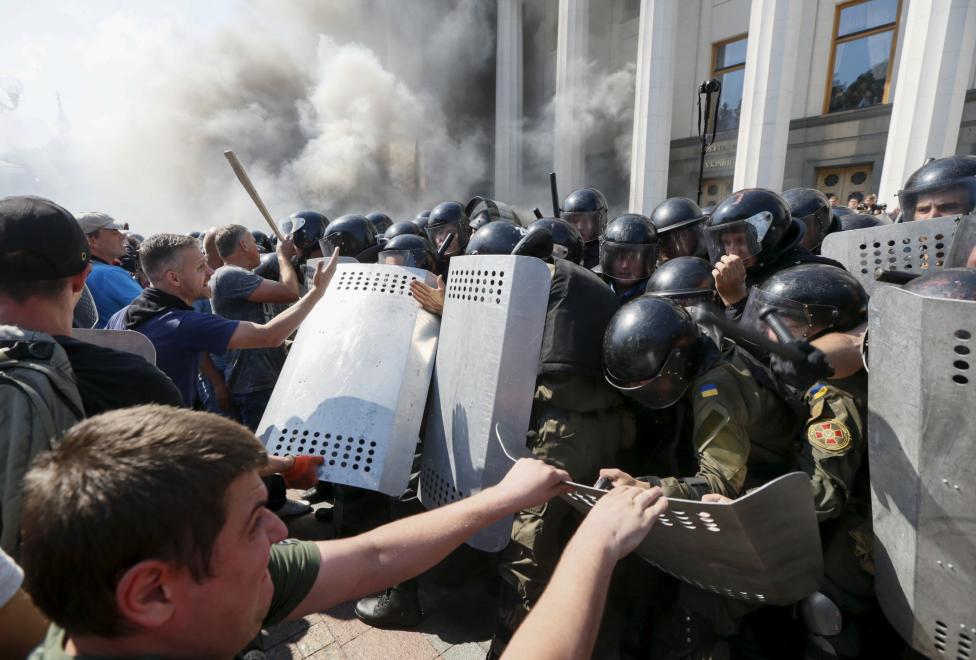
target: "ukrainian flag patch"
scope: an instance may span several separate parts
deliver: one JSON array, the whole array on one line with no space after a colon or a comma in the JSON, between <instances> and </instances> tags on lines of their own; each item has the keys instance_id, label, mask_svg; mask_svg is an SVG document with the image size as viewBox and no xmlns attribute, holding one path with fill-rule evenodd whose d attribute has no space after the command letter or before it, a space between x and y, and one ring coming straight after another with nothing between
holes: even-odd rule
<instances>
[{"instance_id":1,"label":"ukrainian flag patch","mask_svg":"<svg viewBox=\"0 0 976 660\"><path fill-rule=\"evenodd\" d=\"M828 392L828 388L823 382L819 382L808 390L808 395L812 397L813 400L816 400L825 396Z\"/></svg>"},{"instance_id":2,"label":"ukrainian flag patch","mask_svg":"<svg viewBox=\"0 0 976 660\"><path fill-rule=\"evenodd\" d=\"M704 384L699 387L699 392L702 398L706 398L718 395L718 391L717 387L713 384Z\"/></svg>"}]
</instances>

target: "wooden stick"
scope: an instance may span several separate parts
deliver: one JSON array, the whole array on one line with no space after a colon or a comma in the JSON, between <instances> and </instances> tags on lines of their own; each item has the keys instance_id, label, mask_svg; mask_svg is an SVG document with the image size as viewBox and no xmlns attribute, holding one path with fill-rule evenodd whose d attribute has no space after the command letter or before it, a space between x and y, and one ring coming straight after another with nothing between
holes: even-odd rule
<instances>
[{"instance_id":1,"label":"wooden stick","mask_svg":"<svg viewBox=\"0 0 976 660\"><path fill-rule=\"evenodd\" d=\"M277 237L279 241L284 241L285 238L274 221L249 177L233 150L226 150L224 155L230 164L238 179L249 195L274 233Z\"/></svg>"}]
</instances>

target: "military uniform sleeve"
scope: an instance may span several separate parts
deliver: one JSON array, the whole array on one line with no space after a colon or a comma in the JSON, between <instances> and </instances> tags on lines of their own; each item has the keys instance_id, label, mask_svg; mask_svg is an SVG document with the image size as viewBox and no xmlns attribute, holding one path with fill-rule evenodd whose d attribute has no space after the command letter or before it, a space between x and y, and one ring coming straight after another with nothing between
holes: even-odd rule
<instances>
[{"instance_id":1,"label":"military uniform sleeve","mask_svg":"<svg viewBox=\"0 0 976 660\"><path fill-rule=\"evenodd\" d=\"M843 394L823 386L810 396L811 414L805 426L804 437L798 461L800 469L810 475L818 520L823 521L839 516L848 500L863 456L865 441L862 430L862 421L856 406Z\"/></svg>"},{"instance_id":2,"label":"military uniform sleeve","mask_svg":"<svg viewBox=\"0 0 976 660\"><path fill-rule=\"evenodd\" d=\"M285 619L305 598L312 588L318 575L321 558L317 545L313 542L299 541L290 539L272 546L269 562L269 570L274 589L271 605L263 623L264 627L273 625Z\"/></svg>"}]
</instances>

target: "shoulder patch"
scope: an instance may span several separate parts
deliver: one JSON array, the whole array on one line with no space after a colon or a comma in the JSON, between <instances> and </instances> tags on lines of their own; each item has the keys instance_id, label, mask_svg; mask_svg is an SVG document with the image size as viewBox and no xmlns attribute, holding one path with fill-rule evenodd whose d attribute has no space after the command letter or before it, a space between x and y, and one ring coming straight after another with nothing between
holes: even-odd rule
<instances>
[{"instance_id":1,"label":"shoulder patch","mask_svg":"<svg viewBox=\"0 0 976 660\"><path fill-rule=\"evenodd\" d=\"M851 442L851 435L849 429L842 423L834 419L828 419L811 424L807 429L807 440L815 447L827 452L835 453L840 452L847 448Z\"/></svg>"},{"instance_id":2,"label":"shoulder patch","mask_svg":"<svg viewBox=\"0 0 976 660\"><path fill-rule=\"evenodd\" d=\"M699 392L702 398L706 398L718 395L718 390L715 384L710 383L699 386Z\"/></svg>"},{"instance_id":3,"label":"shoulder patch","mask_svg":"<svg viewBox=\"0 0 976 660\"><path fill-rule=\"evenodd\" d=\"M828 386L821 382L818 382L808 390L808 395L814 400L820 399L828 393Z\"/></svg>"}]
</instances>

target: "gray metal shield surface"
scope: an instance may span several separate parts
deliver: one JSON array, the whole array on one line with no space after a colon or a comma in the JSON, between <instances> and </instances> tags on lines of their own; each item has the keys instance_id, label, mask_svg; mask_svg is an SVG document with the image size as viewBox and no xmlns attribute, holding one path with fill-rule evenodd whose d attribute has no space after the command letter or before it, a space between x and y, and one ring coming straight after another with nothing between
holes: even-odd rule
<instances>
[{"instance_id":1,"label":"gray metal shield surface","mask_svg":"<svg viewBox=\"0 0 976 660\"><path fill-rule=\"evenodd\" d=\"M118 350L133 353L142 357L151 364L156 365L156 354L155 347L146 336L138 332L130 330L121 330L74 328L71 336L80 341Z\"/></svg>"},{"instance_id":2,"label":"gray metal shield surface","mask_svg":"<svg viewBox=\"0 0 976 660\"><path fill-rule=\"evenodd\" d=\"M436 351L439 320L419 307L408 288L412 279L434 283L428 271L386 265L340 264L325 295L301 325L257 432L271 454L317 454L326 458L318 478L398 496L406 489L418 439Z\"/></svg>"},{"instance_id":3,"label":"gray metal shield surface","mask_svg":"<svg viewBox=\"0 0 976 660\"><path fill-rule=\"evenodd\" d=\"M787 605L798 601L819 589L823 576L823 564L819 533L809 476L799 471L779 477L729 504L711 503L669 498L669 506L635 552L656 567L687 583L722 596L759 604ZM574 492L561 496L585 516L606 491L574 485Z\"/></svg>"},{"instance_id":4,"label":"gray metal shield surface","mask_svg":"<svg viewBox=\"0 0 976 660\"><path fill-rule=\"evenodd\" d=\"M971 215L962 216L954 234L944 266L948 268L961 267L976 268L976 215Z\"/></svg>"},{"instance_id":5,"label":"gray metal shield surface","mask_svg":"<svg viewBox=\"0 0 976 660\"><path fill-rule=\"evenodd\" d=\"M500 481L512 464L494 438L495 423L503 422L523 439L528 427L537 374L551 279L549 267L536 257L490 256L455 257L451 263L426 430L420 479L420 500L428 509L464 498ZM483 551L498 551L508 543L511 532L510 518L479 532L467 543Z\"/></svg>"},{"instance_id":6,"label":"gray metal shield surface","mask_svg":"<svg viewBox=\"0 0 976 660\"><path fill-rule=\"evenodd\" d=\"M873 272L878 268L917 272L944 267L944 262L959 216L953 216L863 229L831 233L825 239L821 248L822 255L839 261L855 276L870 295L878 285Z\"/></svg>"},{"instance_id":7,"label":"gray metal shield surface","mask_svg":"<svg viewBox=\"0 0 976 660\"><path fill-rule=\"evenodd\" d=\"M976 374L973 368L976 349L976 302L928 298L894 287L880 287L871 299L869 315L870 351L868 436L875 540L876 590L881 606L895 628L917 650L931 657L970 657L976 637L976 462L973 458L976 435Z\"/></svg>"}]
</instances>

